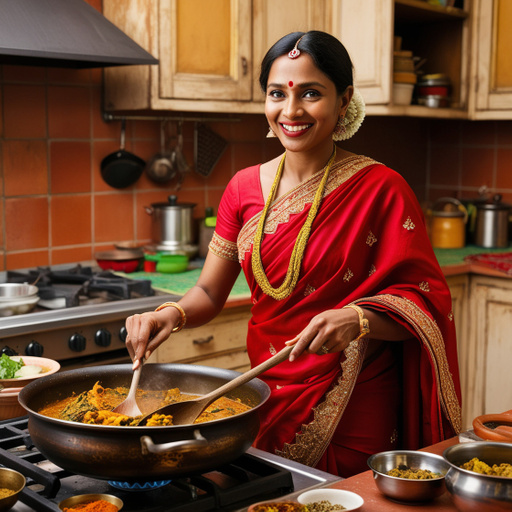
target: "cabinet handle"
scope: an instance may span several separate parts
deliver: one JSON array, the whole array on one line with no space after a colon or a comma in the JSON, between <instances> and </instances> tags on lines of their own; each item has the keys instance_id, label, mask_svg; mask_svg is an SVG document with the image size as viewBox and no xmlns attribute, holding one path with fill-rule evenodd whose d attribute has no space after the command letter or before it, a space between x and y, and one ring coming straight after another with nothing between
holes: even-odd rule
<instances>
[{"instance_id":1,"label":"cabinet handle","mask_svg":"<svg viewBox=\"0 0 512 512\"><path fill-rule=\"evenodd\" d=\"M203 345L211 342L214 338L213 334L212 336L211 334L210 336L203 338L194 339L193 342L194 345Z\"/></svg>"},{"instance_id":2,"label":"cabinet handle","mask_svg":"<svg viewBox=\"0 0 512 512\"><path fill-rule=\"evenodd\" d=\"M246 76L248 73L248 62L246 58L244 57L241 58L243 76Z\"/></svg>"}]
</instances>

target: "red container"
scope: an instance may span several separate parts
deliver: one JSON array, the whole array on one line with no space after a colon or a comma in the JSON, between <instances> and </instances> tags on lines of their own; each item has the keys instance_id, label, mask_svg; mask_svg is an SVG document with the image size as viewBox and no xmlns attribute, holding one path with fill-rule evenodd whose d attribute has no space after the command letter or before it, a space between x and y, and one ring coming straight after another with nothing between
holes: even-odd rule
<instances>
[{"instance_id":1,"label":"red container","mask_svg":"<svg viewBox=\"0 0 512 512\"><path fill-rule=\"evenodd\" d=\"M95 258L98 264L102 270L110 270L128 273L136 271L139 267L143 258L143 250L114 250L112 251L107 251L96 253Z\"/></svg>"},{"instance_id":2,"label":"red container","mask_svg":"<svg viewBox=\"0 0 512 512\"><path fill-rule=\"evenodd\" d=\"M448 97L449 93L449 86L425 86L417 85L417 91L419 96L439 96Z\"/></svg>"}]
</instances>

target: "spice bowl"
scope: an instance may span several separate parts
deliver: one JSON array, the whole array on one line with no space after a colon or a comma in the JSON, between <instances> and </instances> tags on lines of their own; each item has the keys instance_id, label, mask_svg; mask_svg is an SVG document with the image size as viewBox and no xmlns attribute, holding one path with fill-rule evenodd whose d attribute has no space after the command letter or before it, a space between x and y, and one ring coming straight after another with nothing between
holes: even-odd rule
<instances>
[{"instance_id":1,"label":"spice bowl","mask_svg":"<svg viewBox=\"0 0 512 512\"><path fill-rule=\"evenodd\" d=\"M14 470L7 468L0 468L0 489L6 489L9 491L13 491L13 493L4 497L0 497L0 512L5 512L11 509L16 503L18 501L19 495L26 485L26 479L22 474Z\"/></svg>"},{"instance_id":2,"label":"spice bowl","mask_svg":"<svg viewBox=\"0 0 512 512\"><path fill-rule=\"evenodd\" d=\"M123 507L123 501L119 498L115 496L107 494L83 494L81 495L77 495L66 499L60 502L58 505L61 511L69 510L67 512L73 512L74 507L82 506L86 504L92 503L97 501L102 502L100 501L106 502L116 507L117 511L121 510ZM114 509L111 511L114 512Z\"/></svg>"},{"instance_id":3,"label":"spice bowl","mask_svg":"<svg viewBox=\"0 0 512 512\"><path fill-rule=\"evenodd\" d=\"M374 481L379 491L389 499L400 502L424 502L432 500L440 496L446 491L445 476L450 466L442 456L427 452L410 450L396 450L377 453L371 456L367 463L373 473ZM416 479L404 478L388 475L388 471L404 466L413 470L427 470L440 476L436 478L424 479Z\"/></svg>"},{"instance_id":4,"label":"spice bowl","mask_svg":"<svg viewBox=\"0 0 512 512\"><path fill-rule=\"evenodd\" d=\"M297 499L299 503L306 505L314 503L319 503L327 501L330 505L334 506L339 505L344 507L344 512L358 510L363 506L364 502L363 498L354 492L340 489L336 489L320 488L307 491L299 495Z\"/></svg>"},{"instance_id":5,"label":"spice bowl","mask_svg":"<svg viewBox=\"0 0 512 512\"><path fill-rule=\"evenodd\" d=\"M248 508L247 512L306 512L306 507L298 502L297 501L283 500L274 500L272 501L266 501L258 502L253 504Z\"/></svg>"}]
</instances>

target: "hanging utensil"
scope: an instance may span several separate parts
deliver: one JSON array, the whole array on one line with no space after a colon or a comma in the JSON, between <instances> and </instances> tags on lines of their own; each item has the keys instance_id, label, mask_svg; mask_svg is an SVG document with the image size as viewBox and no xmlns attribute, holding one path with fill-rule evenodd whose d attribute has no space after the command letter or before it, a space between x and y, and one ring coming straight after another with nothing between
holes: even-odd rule
<instances>
[{"instance_id":1,"label":"hanging utensil","mask_svg":"<svg viewBox=\"0 0 512 512\"><path fill-rule=\"evenodd\" d=\"M125 119L121 120L121 128L120 149L116 152L108 155L101 161L101 174L105 182L113 188L123 189L135 183L140 177L144 169L145 161L139 157L125 150Z\"/></svg>"},{"instance_id":2,"label":"hanging utensil","mask_svg":"<svg viewBox=\"0 0 512 512\"><path fill-rule=\"evenodd\" d=\"M146 425L148 419L154 414L172 415L172 425L188 425L193 423L197 418L212 402L240 386L248 382L267 370L286 360L293 349L295 345L290 345L285 347L279 352L264 362L207 394L198 398L170 404L154 411L143 418L138 425L141 426Z\"/></svg>"},{"instance_id":3,"label":"hanging utensil","mask_svg":"<svg viewBox=\"0 0 512 512\"><path fill-rule=\"evenodd\" d=\"M197 173L205 177L209 176L227 147L228 143L224 138L211 130L203 124L196 123L194 134L194 168Z\"/></svg>"},{"instance_id":4,"label":"hanging utensil","mask_svg":"<svg viewBox=\"0 0 512 512\"><path fill-rule=\"evenodd\" d=\"M176 159L176 164L178 172L183 175L189 171L190 169L189 165L183 153L183 139L182 128L183 122L179 120L177 131L178 129L177 144L175 149Z\"/></svg>"},{"instance_id":5,"label":"hanging utensil","mask_svg":"<svg viewBox=\"0 0 512 512\"><path fill-rule=\"evenodd\" d=\"M166 183L172 180L176 174L176 151L170 151L165 149L166 144L165 129L165 120L161 124L161 148L160 152L153 156L146 166L146 173L151 180L157 183Z\"/></svg>"}]
</instances>

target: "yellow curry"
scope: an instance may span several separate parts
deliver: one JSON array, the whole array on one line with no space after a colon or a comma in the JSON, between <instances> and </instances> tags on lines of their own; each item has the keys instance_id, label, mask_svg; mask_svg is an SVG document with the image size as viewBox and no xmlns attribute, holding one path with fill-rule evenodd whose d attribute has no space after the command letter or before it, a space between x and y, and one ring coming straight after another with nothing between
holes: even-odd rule
<instances>
[{"instance_id":1,"label":"yellow curry","mask_svg":"<svg viewBox=\"0 0 512 512\"><path fill-rule=\"evenodd\" d=\"M128 391L127 387L103 388L98 381L91 389L78 395L74 395L48 405L38 411L41 415L59 419L89 424L124 426L136 426L143 416L132 417L112 412L112 410L126 398ZM178 388L161 391L145 390L137 390L137 401L144 411L152 411L175 402L179 402L197 397L197 395L182 394ZM200 423L236 415L251 409L252 408L238 400L221 397L210 405L197 419L194 423ZM159 426L172 425L172 416L155 414L147 421L147 426Z\"/></svg>"}]
</instances>

